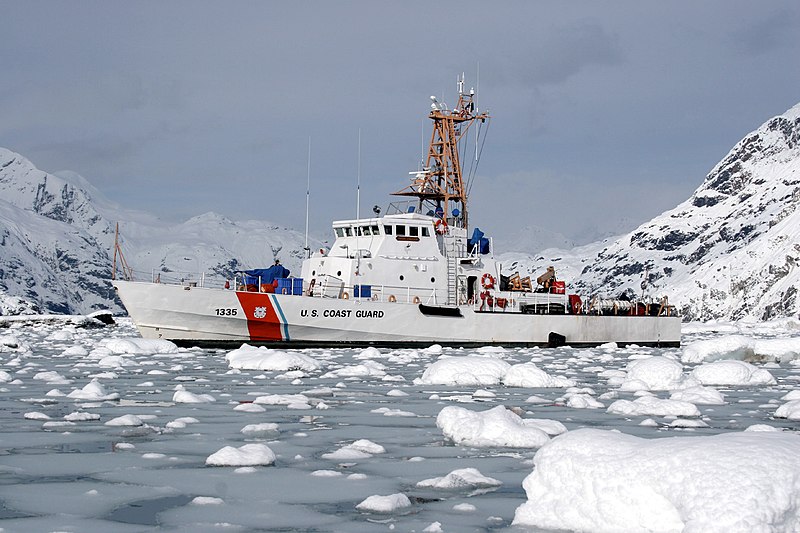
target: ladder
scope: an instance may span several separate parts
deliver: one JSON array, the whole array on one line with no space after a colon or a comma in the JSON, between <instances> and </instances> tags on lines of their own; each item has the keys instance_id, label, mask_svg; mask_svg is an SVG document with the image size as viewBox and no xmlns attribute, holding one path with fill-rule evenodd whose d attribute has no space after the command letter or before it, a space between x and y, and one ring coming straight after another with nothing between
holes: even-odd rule
<instances>
[{"instance_id":1,"label":"ladder","mask_svg":"<svg viewBox=\"0 0 800 533\"><path fill-rule=\"evenodd\" d=\"M447 292L446 305L457 305L458 299L457 273L458 265L458 259L461 255L463 251L459 249L457 239L450 235L444 238L444 249L447 265Z\"/></svg>"}]
</instances>

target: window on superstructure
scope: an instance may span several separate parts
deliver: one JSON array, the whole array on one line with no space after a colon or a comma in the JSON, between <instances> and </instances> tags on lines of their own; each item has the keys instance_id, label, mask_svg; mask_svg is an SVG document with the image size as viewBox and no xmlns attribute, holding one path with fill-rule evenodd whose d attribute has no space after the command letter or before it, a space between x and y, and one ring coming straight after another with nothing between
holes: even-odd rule
<instances>
[{"instance_id":1,"label":"window on superstructure","mask_svg":"<svg viewBox=\"0 0 800 533\"><path fill-rule=\"evenodd\" d=\"M380 234L378 225L372 225L371 227L372 235L375 236L379 235Z\"/></svg>"},{"instance_id":2,"label":"window on superstructure","mask_svg":"<svg viewBox=\"0 0 800 533\"><path fill-rule=\"evenodd\" d=\"M364 236L371 236L371 230L369 226L365 226L361 228L363 237Z\"/></svg>"},{"instance_id":3,"label":"window on superstructure","mask_svg":"<svg viewBox=\"0 0 800 533\"><path fill-rule=\"evenodd\" d=\"M345 235L344 229L342 228L333 228L335 229L335 233L337 237L344 237Z\"/></svg>"},{"instance_id":4,"label":"window on superstructure","mask_svg":"<svg viewBox=\"0 0 800 533\"><path fill-rule=\"evenodd\" d=\"M429 228L427 227L423 227L421 228L422 236L425 237L429 237L430 235Z\"/></svg>"},{"instance_id":5,"label":"window on superstructure","mask_svg":"<svg viewBox=\"0 0 800 533\"><path fill-rule=\"evenodd\" d=\"M342 228L346 237L350 237L352 235L350 227L346 227Z\"/></svg>"},{"instance_id":6,"label":"window on superstructure","mask_svg":"<svg viewBox=\"0 0 800 533\"><path fill-rule=\"evenodd\" d=\"M384 233L387 235L391 235L393 234L392 227L391 225L384 225Z\"/></svg>"},{"instance_id":7,"label":"window on superstructure","mask_svg":"<svg viewBox=\"0 0 800 533\"><path fill-rule=\"evenodd\" d=\"M418 237L419 235L419 227L415 226L409 226L409 236Z\"/></svg>"},{"instance_id":8,"label":"window on superstructure","mask_svg":"<svg viewBox=\"0 0 800 533\"><path fill-rule=\"evenodd\" d=\"M397 225L396 228L396 235L399 236L405 236L406 234L406 227L403 225Z\"/></svg>"}]
</instances>

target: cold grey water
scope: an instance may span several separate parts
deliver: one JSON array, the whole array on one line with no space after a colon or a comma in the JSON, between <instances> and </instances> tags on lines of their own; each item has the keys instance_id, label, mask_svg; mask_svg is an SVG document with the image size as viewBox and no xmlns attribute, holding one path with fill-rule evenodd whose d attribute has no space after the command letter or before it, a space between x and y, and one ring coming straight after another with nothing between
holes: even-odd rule
<instances>
[{"instance_id":1,"label":"cold grey water","mask_svg":"<svg viewBox=\"0 0 800 533\"><path fill-rule=\"evenodd\" d=\"M759 423L796 432L800 422L772 416L786 394L797 388L800 369L789 360L754 364L774 376L773 384L715 386L725 399L720 405L697 404L701 416L683 416L668 409L660 415L608 413L613 402L649 396L669 399L670 391L644 392L620 385L629 362L656 355L680 360L682 349L605 346L591 349L345 349L284 350L319 362L316 369L252 370L233 368L221 350L152 348L135 342L139 335L124 318L118 325L102 329L82 329L66 325L13 326L0 332L0 529L23 532L62 531L87 532L168 531L513 531L514 511L528 499L521 483L531 473L536 448L492 444L468 445L436 425L443 408L454 405L478 413L500 405L523 417L558 421L569 431L587 427L610 429L645 438L738 432ZM503 361L512 365L532 362L550 377L572 379L575 385L548 387L509 386L465 363L463 376L420 379L427 368L442 358L467 356ZM794 329L782 324L775 326L686 326L683 344L743 331L756 338L790 338ZM418 482L470 467L501 484L457 482L437 488L417 486ZM409 504L386 503L386 507L360 506L369 496L405 495ZM238 456L217 452L250 444ZM697 364L683 364L687 375Z\"/></svg>"}]
</instances>

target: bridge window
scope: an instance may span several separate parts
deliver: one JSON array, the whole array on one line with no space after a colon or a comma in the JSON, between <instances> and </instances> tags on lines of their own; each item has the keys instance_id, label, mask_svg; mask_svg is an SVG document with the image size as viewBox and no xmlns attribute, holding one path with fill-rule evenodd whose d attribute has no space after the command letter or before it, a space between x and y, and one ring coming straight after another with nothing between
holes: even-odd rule
<instances>
[{"instance_id":1,"label":"bridge window","mask_svg":"<svg viewBox=\"0 0 800 533\"><path fill-rule=\"evenodd\" d=\"M336 236L339 237L343 237L345 236L343 228L334 228Z\"/></svg>"},{"instance_id":2,"label":"bridge window","mask_svg":"<svg viewBox=\"0 0 800 533\"><path fill-rule=\"evenodd\" d=\"M376 236L380 234L378 225L371 225L372 235Z\"/></svg>"},{"instance_id":3,"label":"bridge window","mask_svg":"<svg viewBox=\"0 0 800 533\"><path fill-rule=\"evenodd\" d=\"M429 237L430 235L429 228L426 226L425 226L421 228L423 237Z\"/></svg>"},{"instance_id":4,"label":"bridge window","mask_svg":"<svg viewBox=\"0 0 800 533\"><path fill-rule=\"evenodd\" d=\"M409 226L409 236L418 237L419 235L419 227L415 226Z\"/></svg>"},{"instance_id":5,"label":"bridge window","mask_svg":"<svg viewBox=\"0 0 800 533\"><path fill-rule=\"evenodd\" d=\"M390 225L384 225L384 233L387 235L392 235L392 226Z\"/></svg>"},{"instance_id":6,"label":"bridge window","mask_svg":"<svg viewBox=\"0 0 800 533\"><path fill-rule=\"evenodd\" d=\"M396 228L396 235L399 236L405 236L406 234L406 226L402 225L397 225Z\"/></svg>"}]
</instances>

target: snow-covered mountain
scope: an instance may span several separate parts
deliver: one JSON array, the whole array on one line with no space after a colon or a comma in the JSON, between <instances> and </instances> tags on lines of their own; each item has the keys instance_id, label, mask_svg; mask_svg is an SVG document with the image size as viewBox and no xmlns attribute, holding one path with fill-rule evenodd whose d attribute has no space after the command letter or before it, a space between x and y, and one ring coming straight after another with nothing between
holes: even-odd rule
<instances>
[{"instance_id":1,"label":"snow-covered mountain","mask_svg":"<svg viewBox=\"0 0 800 533\"><path fill-rule=\"evenodd\" d=\"M614 298L624 292L639 294L645 292L654 296L666 295L681 308L685 319L740 318L766 319L797 314L798 310L797 292L800 285L800 270L795 269L800 260L800 164L800 108L799 104L783 114L772 118L740 141L715 167L688 200L625 235L572 250L548 250L536 255L506 254L502 257L507 271L541 272L550 264L556 267L558 275L581 293L595 293Z\"/></svg>"},{"instance_id":2,"label":"snow-covered mountain","mask_svg":"<svg viewBox=\"0 0 800 533\"><path fill-rule=\"evenodd\" d=\"M0 147L0 314L36 311L66 313L84 313L103 308L124 311L110 284L115 222L119 222L123 250L138 279L150 279L153 274L176 277L197 277L199 272L228 276L237 269L269 266L276 257L292 271L298 272L303 255L304 236L298 232L263 221L232 221L214 213L207 213L176 225L167 223L150 214L125 209L109 201L81 176L71 172L52 174L39 170L23 156ZM318 248L321 243L315 238L309 245Z\"/></svg>"},{"instance_id":3,"label":"snow-covered mountain","mask_svg":"<svg viewBox=\"0 0 800 533\"><path fill-rule=\"evenodd\" d=\"M666 296L682 310L685 319L763 319L797 314L800 273L794 268L800 260L800 104L770 120L740 141L706 178L688 200L625 235L567 250L549 249L535 255L511 251L501 256L507 273L538 274L551 264L575 292L615 297L622 293ZM109 284L115 221L120 221L123 247L128 261L142 280L157 274L169 277L197 276L200 271L225 276L238 269L269 265L277 256L290 270L299 271L305 240L300 233L262 221L235 222L210 212L173 226L150 214L127 210L111 202L79 175L67 172L51 174L39 170L19 154L0 148L0 313L33 311L86 312L103 307L122 311ZM546 237L532 231L501 247L523 250ZM550 235L551 245L572 246L564 237ZM309 246L320 247L316 239Z\"/></svg>"}]
</instances>

